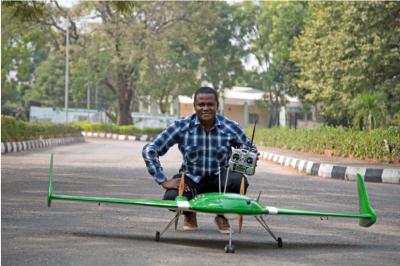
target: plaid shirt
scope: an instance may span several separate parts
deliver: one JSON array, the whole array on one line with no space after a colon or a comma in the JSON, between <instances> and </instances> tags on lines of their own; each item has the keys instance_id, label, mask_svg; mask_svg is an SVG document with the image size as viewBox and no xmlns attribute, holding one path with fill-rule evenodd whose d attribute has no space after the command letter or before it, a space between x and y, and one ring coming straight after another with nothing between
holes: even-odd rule
<instances>
[{"instance_id":1,"label":"plaid shirt","mask_svg":"<svg viewBox=\"0 0 400 266\"><path fill-rule=\"evenodd\" d=\"M197 183L205 176L214 176L218 175L220 167L228 167L228 163L231 153L231 147L238 148L250 148L251 142L236 122L228 119L219 114L216 115L215 123L209 132L205 131L196 114L193 114L185 118L176 121L168 127L153 140L144 146L142 154L147 167L148 171L154 178L157 183L161 183L167 180L158 158L166 153L173 145L177 143L184 159L179 172L183 173ZM251 150L256 151L254 144Z\"/></svg>"}]
</instances>

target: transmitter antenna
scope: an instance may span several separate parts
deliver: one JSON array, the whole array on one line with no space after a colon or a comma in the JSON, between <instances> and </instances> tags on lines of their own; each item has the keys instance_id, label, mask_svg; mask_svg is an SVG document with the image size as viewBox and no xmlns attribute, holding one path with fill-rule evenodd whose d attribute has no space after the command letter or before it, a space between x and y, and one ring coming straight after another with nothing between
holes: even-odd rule
<instances>
[{"instance_id":1,"label":"transmitter antenna","mask_svg":"<svg viewBox=\"0 0 400 266\"><path fill-rule=\"evenodd\" d=\"M255 132L257 121L255 121L252 134L251 140L251 144L250 149L252 148L253 144L253 143Z\"/></svg>"}]
</instances>

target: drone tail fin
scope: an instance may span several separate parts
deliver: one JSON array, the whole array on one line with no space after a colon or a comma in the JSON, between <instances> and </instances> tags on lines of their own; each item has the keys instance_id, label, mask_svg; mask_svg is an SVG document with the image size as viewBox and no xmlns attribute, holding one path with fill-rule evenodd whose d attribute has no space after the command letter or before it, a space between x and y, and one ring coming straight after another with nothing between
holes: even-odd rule
<instances>
[{"instance_id":1,"label":"drone tail fin","mask_svg":"<svg viewBox=\"0 0 400 266\"><path fill-rule=\"evenodd\" d=\"M366 218L360 218L359 225L364 227L368 227L374 224L376 221L377 216L369 201L367 190L366 190L363 178L360 174L357 174L358 195L359 201L359 210L360 214L362 214L366 215Z\"/></svg>"},{"instance_id":2,"label":"drone tail fin","mask_svg":"<svg viewBox=\"0 0 400 266\"><path fill-rule=\"evenodd\" d=\"M48 189L47 202L47 206L50 207L51 207L51 203L53 194L53 154L51 154L50 163L50 167L48 183Z\"/></svg>"}]
</instances>

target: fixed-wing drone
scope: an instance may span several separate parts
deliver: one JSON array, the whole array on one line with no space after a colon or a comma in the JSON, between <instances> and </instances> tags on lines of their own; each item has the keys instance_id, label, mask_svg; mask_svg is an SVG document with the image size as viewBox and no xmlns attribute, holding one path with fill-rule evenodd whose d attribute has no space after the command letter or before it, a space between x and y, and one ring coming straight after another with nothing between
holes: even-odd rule
<instances>
[{"instance_id":1,"label":"fixed-wing drone","mask_svg":"<svg viewBox=\"0 0 400 266\"><path fill-rule=\"evenodd\" d=\"M326 217L335 217L354 218L359 219L359 226L368 227L372 225L376 222L376 213L370 204L362 175L357 174L357 178L359 207L359 213L331 212L289 209L278 208L269 206L263 206L259 201L260 194L257 199L253 199L244 195L244 185L241 186L241 194L219 192L199 194L190 200L183 196L184 184L184 178L181 178L181 182L179 186L178 197L174 200L127 199L123 198L89 197L83 196L62 195L53 193L53 155L51 155L47 202L48 207L50 207L52 200L77 201L84 201L102 203L108 203L138 205L171 209L176 210L176 214L161 232L157 231L155 235L155 240L160 242L160 238L175 221L175 230L177 227L179 216L183 211L199 212L224 215L228 219L233 219L239 217L239 231L240 233L243 221L243 216L253 216L272 237L277 242L278 247L282 247L283 243L281 238L275 236L263 218L264 215L296 215ZM232 244L232 229L230 229L229 237L229 241L225 248L225 253L234 253L236 248Z\"/></svg>"}]
</instances>

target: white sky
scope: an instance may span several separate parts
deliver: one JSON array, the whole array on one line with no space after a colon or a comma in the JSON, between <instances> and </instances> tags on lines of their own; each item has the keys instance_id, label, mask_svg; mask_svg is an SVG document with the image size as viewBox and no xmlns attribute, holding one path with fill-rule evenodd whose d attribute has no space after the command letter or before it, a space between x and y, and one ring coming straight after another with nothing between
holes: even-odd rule
<instances>
[{"instance_id":1,"label":"white sky","mask_svg":"<svg viewBox=\"0 0 400 266\"><path fill-rule=\"evenodd\" d=\"M58 2L61 6L66 7L71 7L81 1L77 0L58 0Z\"/></svg>"}]
</instances>

